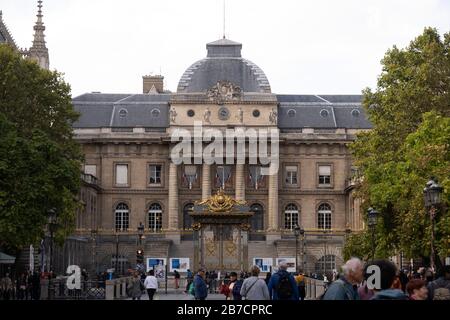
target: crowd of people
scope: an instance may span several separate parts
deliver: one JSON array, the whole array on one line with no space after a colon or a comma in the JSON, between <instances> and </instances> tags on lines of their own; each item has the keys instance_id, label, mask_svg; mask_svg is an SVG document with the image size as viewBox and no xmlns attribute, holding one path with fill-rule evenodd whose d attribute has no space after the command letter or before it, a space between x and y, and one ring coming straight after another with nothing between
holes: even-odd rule
<instances>
[{"instance_id":1,"label":"crowd of people","mask_svg":"<svg viewBox=\"0 0 450 320\"><path fill-rule=\"evenodd\" d=\"M365 264L359 258L352 258L343 265L341 274L334 270L332 275L321 277L324 285L324 293L317 299L326 300L450 300L450 266L445 266L436 274L429 268L420 268L414 271L399 270L395 264L388 260L379 260L371 261ZM267 272L265 278L260 276L260 268L254 265L249 272L241 272L238 276L236 272L225 273L223 280L219 279L220 274L214 271L207 272L203 267L195 274L190 270L186 271L186 286L182 288L186 294L190 294L194 300L206 300L211 293L221 293L226 300L305 300L308 286L305 275L289 273L287 262L281 262L276 273ZM25 272L13 280L8 273L0 279L0 300L40 300L41 279L57 278L51 273ZM153 300L158 287L158 280L153 269L147 273L133 272L127 288L129 297L135 300L140 300L144 292L148 293L149 300ZM174 270L175 289L179 289L181 276L179 272ZM374 278L374 267L380 272L379 279ZM100 274L97 278L106 280L108 274ZM87 280L88 276L85 270L82 272L83 280Z\"/></svg>"},{"instance_id":2,"label":"crowd of people","mask_svg":"<svg viewBox=\"0 0 450 320\"><path fill-rule=\"evenodd\" d=\"M422 268L414 272L399 271L396 265L392 262L388 260L379 260L371 261L364 265L362 261L356 258L351 258L343 267L343 273L338 279L330 284L326 291L320 298L324 300L450 300L450 266L446 266L435 275L431 270ZM379 279L376 279L377 274L372 271L373 270L380 270ZM370 266L371 270L367 270Z\"/></svg>"},{"instance_id":3,"label":"crowd of people","mask_svg":"<svg viewBox=\"0 0 450 320\"><path fill-rule=\"evenodd\" d=\"M445 266L438 274L434 274L430 269L421 268L413 272L400 271L394 263L388 260L376 260L364 264L359 258L352 258L343 265L341 274L336 272L330 277L322 277L324 285L324 293L316 299L323 300L450 300L450 266ZM278 271L272 274L267 272L265 280L260 277L260 268L254 265L249 273L241 273L239 278L236 272L227 273L219 291L226 300L305 300L307 286L305 276L301 274L292 274L287 271L287 264L283 262L278 266ZM188 274L186 292L192 294L195 300L204 300L208 297L210 282L205 269L200 269L196 275ZM368 270L368 266L377 267L380 272L379 279L371 279L372 272Z\"/></svg>"},{"instance_id":4,"label":"crowd of people","mask_svg":"<svg viewBox=\"0 0 450 320\"><path fill-rule=\"evenodd\" d=\"M40 283L41 279L41 274L37 272L24 272L17 277L17 279L12 279L9 273L6 273L4 277L0 281L0 300L39 300L41 287Z\"/></svg>"}]
</instances>

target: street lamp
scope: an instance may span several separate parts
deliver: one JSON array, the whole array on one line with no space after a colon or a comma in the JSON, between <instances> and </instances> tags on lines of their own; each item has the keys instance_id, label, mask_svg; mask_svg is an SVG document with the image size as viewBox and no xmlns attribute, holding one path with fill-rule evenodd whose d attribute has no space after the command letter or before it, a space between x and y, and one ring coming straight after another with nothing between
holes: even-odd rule
<instances>
[{"instance_id":1,"label":"street lamp","mask_svg":"<svg viewBox=\"0 0 450 320\"><path fill-rule=\"evenodd\" d=\"M142 247L142 240L144 237L144 230L145 228L142 222L141 221L138 227L139 245L139 247L137 251L137 268L140 269L144 259L144 253Z\"/></svg>"},{"instance_id":2,"label":"street lamp","mask_svg":"<svg viewBox=\"0 0 450 320\"><path fill-rule=\"evenodd\" d=\"M430 216L431 228L431 252L430 263L433 270L435 269L435 260L434 237L435 237L434 232L435 217L438 208L441 203L441 197L443 189L438 183L437 178L436 180L433 176L427 183L423 191L424 195L424 202L425 206L428 211Z\"/></svg>"},{"instance_id":3,"label":"street lamp","mask_svg":"<svg viewBox=\"0 0 450 320\"><path fill-rule=\"evenodd\" d=\"M295 242L296 249L295 253L296 269L297 274L298 272L298 239L300 235L300 228L297 223L294 228Z\"/></svg>"},{"instance_id":4,"label":"street lamp","mask_svg":"<svg viewBox=\"0 0 450 320\"><path fill-rule=\"evenodd\" d=\"M48 294L48 299L52 299L53 298L52 291L54 288L52 284L53 272L53 244L54 232L56 231L57 221L56 210L52 208L52 209L48 210L48 227L50 234L49 254L50 258L49 265Z\"/></svg>"},{"instance_id":5,"label":"street lamp","mask_svg":"<svg viewBox=\"0 0 450 320\"><path fill-rule=\"evenodd\" d=\"M54 232L56 231L57 221L56 211L55 209L51 209L49 210L48 211L48 226L50 234L49 257L50 255L49 268L49 272L53 272L53 252Z\"/></svg>"},{"instance_id":6,"label":"street lamp","mask_svg":"<svg viewBox=\"0 0 450 320\"><path fill-rule=\"evenodd\" d=\"M303 267L302 273L305 274L306 270L306 263L305 259L306 249L305 235L305 231L303 227L301 227L299 231L301 237L302 243L302 263Z\"/></svg>"},{"instance_id":7,"label":"street lamp","mask_svg":"<svg viewBox=\"0 0 450 320\"><path fill-rule=\"evenodd\" d=\"M138 227L139 244L139 246L142 246L142 241L144 233L144 226L142 222L141 221Z\"/></svg>"},{"instance_id":8,"label":"street lamp","mask_svg":"<svg viewBox=\"0 0 450 320\"><path fill-rule=\"evenodd\" d=\"M372 260L374 260L375 252L375 231L377 223L377 218L378 212L374 209L371 207L367 210L368 218L368 225L371 231L372 243Z\"/></svg>"}]
</instances>

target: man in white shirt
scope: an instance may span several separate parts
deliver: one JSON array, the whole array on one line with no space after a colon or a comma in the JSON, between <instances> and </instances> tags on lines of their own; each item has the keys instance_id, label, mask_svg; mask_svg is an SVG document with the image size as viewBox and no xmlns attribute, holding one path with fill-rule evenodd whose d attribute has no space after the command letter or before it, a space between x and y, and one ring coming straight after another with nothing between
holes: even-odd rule
<instances>
[{"instance_id":1,"label":"man in white shirt","mask_svg":"<svg viewBox=\"0 0 450 320\"><path fill-rule=\"evenodd\" d=\"M154 270L150 270L144 282L144 285L147 291L149 298L149 300L153 300L154 295L156 291L158 288L158 283L157 279L154 275Z\"/></svg>"}]
</instances>

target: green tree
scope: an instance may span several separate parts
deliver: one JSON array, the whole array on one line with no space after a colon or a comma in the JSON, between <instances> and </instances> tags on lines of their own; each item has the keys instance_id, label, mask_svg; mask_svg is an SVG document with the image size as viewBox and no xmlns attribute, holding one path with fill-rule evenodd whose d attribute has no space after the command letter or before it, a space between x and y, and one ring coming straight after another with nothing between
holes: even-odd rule
<instances>
[{"instance_id":1,"label":"green tree","mask_svg":"<svg viewBox=\"0 0 450 320\"><path fill-rule=\"evenodd\" d=\"M79 115L72 109L70 87L62 79L62 74L41 69L36 63L23 58L8 46L1 44L0 49L0 247L9 250L18 250L30 244L35 244L43 237L48 219L48 212L52 209L56 211L58 228L56 232L56 239L60 242L73 231L75 212L78 205L77 195L80 187L81 149L73 139L72 125Z\"/></svg>"},{"instance_id":2,"label":"green tree","mask_svg":"<svg viewBox=\"0 0 450 320\"><path fill-rule=\"evenodd\" d=\"M429 257L430 249L430 223L424 208L422 191L429 177L435 175L445 187L444 201L448 206L449 200L449 142L448 122L450 111L450 33L444 34L443 41L436 29L426 28L422 35L413 40L407 48L401 49L394 47L388 51L382 61L383 71L379 78L376 90L365 89L363 103L373 125L373 130L360 134L351 147L357 165L363 177L357 193L363 200L365 210L369 206L374 206L380 213L377 229L376 256L385 257L396 253L401 250L410 257ZM444 254L443 242L450 236L448 214L442 214L438 217L437 230L439 253ZM356 249L350 241L345 251L350 253Z\"/></svg>"}]
</instances>

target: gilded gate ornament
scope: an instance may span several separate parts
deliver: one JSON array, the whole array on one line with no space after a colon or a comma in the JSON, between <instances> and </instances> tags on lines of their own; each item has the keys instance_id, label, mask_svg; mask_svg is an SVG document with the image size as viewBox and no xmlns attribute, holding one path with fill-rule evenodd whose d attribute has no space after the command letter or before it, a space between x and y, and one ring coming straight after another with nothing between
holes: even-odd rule
<instances>
[{"instance_id":1,"label":"gilded gate ornament","mask_svg":"<svg viewBox=\"0 0 450 320\"><path fill-rule=\"evenodd\" d=\"M201 202L196 202L197 205L205 205L210 212L217 213L226 213L231 212L234 206L239 205L246 205L246 201L239 201L234 199L227 195L225 195L223 189L220 188L217 193L217 194L212 196L208 199Z\"/></svg>"}]
</instances>

